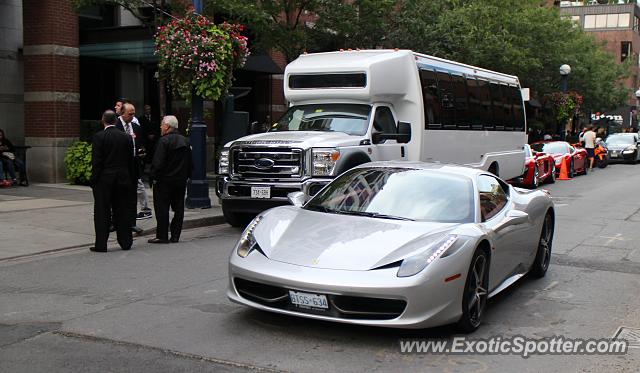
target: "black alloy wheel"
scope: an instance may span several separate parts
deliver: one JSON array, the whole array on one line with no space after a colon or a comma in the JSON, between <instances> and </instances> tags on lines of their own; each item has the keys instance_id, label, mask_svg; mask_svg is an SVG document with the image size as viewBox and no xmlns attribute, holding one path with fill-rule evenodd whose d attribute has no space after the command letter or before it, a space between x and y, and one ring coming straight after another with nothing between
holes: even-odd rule
<instances>
[{"instance_id":1,"label":"black alloy wheel","mask_svg":"<svg viewBox=\"0 0 640 373\"><path fill-rule=\"evenodd\" d=\"M551 213L547 213L544 220L536 256L530 272L534 277L539 278L544 277L549 267L551 255L554 230L554 222Z\"/></svg>"},{"instance_id":2,"label":"black alloy wheel","mask_svg":"<svg viewBox=\"0 0 640 373\"><path fill-rule=\"evenodd\" d=\"M475 331L480 326L488 298L488 286L489 264L488 256L483 249L477 248L472 258L464 290L462 302L462 315L458 323L458 329L465 333L469 333Z\"/></svg>"}]
</instances>

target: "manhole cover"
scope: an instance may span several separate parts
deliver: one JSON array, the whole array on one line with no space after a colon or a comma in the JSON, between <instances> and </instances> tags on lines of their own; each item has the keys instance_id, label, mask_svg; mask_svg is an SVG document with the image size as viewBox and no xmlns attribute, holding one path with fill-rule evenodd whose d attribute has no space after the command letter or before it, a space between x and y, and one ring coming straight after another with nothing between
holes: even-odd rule
<instances>
[{"instance_id":1,"label":"manhole cover","mask_svg":"<svg viewBox=\"0 0 640 373\"><path fill-rule=\"evenodd\" d=\"M616 332L612 339L619 340L627 340L629 348L640 348L640 328L632 328L621 326Z\"/></svg>"}]
</instances>

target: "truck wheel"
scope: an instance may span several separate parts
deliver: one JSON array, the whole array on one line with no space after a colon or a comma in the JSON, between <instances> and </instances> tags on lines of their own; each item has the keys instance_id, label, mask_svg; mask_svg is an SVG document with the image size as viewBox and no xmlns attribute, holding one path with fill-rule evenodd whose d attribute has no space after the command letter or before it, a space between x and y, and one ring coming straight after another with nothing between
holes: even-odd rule
<instances>
[{"instance_id":1,"label":"truck wheel","mask_svg":"<svg viewBox=\"0 0 640 373\"><path fill-rule=\"evenodd\" d=\"M225 205L223 201L222 206L223 215L226 222L230 225L234 227L238 227L242 228L246 227L251 220L251 215L249 214L233 212L228 210Z\"/></svg>"}]
</instances>

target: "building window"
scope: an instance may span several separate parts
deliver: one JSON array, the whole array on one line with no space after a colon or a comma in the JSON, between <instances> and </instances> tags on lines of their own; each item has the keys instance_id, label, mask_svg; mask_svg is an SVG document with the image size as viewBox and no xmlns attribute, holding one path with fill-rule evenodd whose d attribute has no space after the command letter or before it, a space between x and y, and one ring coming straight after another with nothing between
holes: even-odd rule
<instances>
[{"instance_id":1,"label":"building window","mask_svg":"<svg viewBox=\"0 0 640 373\"><path fill-rule=\"evenodd\" d=\"M619 14L615 13L613 14L605 14L589 15L585 15L584 28L587 29L618 28L630 28L630 14L626 13L621 13ZM638 24L638 20L639 19L635 18L634 23L634 29L636 29Z\"/></svg>"},{"instance_id":2,"label":"building window","mask_svg":"<svg viewBox=\"0 0 640 373\"><path fill-rule=\"evenodd\" d=\"M632 45L630 41L622 41L621 44L621 62L625 61L631 54L632 50L632 48L631 50Z\"/></svg>"},{"instance_id":3,"label":"building window","mask_svg":"<svg viewBox=\"0 0 640 373\"><path fill-rule=\"evenodd\" d=\"M622 14L619 14L618 23L618 27L621 28L628 28L630 25L630 14L626 13Z\"/></svg>"}]
</instances>

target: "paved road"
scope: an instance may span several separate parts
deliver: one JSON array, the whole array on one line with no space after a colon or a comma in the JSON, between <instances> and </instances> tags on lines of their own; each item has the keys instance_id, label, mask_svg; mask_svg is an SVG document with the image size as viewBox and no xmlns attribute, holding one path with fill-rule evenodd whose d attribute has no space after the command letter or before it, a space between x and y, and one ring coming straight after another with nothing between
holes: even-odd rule
<instances>
[{"instance_id":1,"label":"paved road","mask_svg":"<svg viewBox=\"0 0 640 373\"><path fill-rule=\"evenodd\" d=\"M251 310L231 303L225 297L227 282L227 255L241 231L227 226L190 230L179 245L155 246L140 244L130 252L115 251L105 254L93 254L84 249L0 262L0 371L54 372L59 371L239 371L252 369L313 372L410 371L463 372L499 371L636 372L640 366L640 348L624 356L534 356L526 359L516 356L444 356L399 354L399 338L450 338L456 335L448 328L413 331L348 326L288 317ZM617 165L547 187L556 199L558 220L552 265L546 278L540 280L524 279L513 288L490 301L485 323L472 337L523 335L536 338L558 335L574 338L609 338L622 326L640 328L640 197L640 166Z\"/></svg>"}]
</instances>

